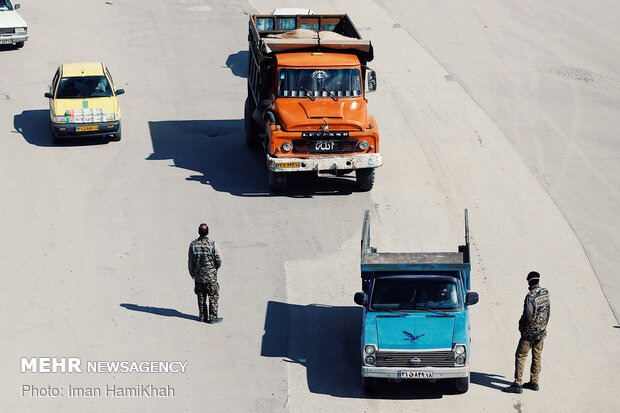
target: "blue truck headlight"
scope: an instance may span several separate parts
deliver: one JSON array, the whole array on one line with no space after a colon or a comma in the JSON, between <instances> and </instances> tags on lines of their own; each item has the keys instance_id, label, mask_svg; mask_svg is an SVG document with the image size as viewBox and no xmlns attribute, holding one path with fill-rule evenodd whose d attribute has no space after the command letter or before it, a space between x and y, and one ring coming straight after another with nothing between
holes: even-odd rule
<instances>
[{"instance_id":1,"label":"blue truck headlight","mask_svg":"<svg viewBox=\"0 0 620 413\"><path fill-rule=\"evenodd\" d=\"M366 357L365 358L365 363L370 365L374 365L376 360L374 356L368 356Z\"/></svg>"},{"instance_id":2,"label":"blue truck headlight","mask_svg":"<svg viewBox=\"0 0 620 413\"><path fill-rule=\"evenodd\" d=\"M371 355L375 353L375 347L372 345L366 345L364 349L364 351L367 355Z\"/></svg>"},{"instance_id":3,"label":"blue truck headlight","mask_svg":"<svg viewBox=\"0 0 620 413\"><path fill-rule=\"evenodd\" d=\"M454 346L455 360L455 364L462 365L466 364L466 346L464 345L458 344Z\"/></svg>"}]
</instances>

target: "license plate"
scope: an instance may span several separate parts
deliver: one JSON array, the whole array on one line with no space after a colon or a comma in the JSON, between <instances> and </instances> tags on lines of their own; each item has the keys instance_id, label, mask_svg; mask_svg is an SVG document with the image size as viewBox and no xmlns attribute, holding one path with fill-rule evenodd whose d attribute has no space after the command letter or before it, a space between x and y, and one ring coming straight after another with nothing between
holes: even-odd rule
<instances>
[{"instance_id":1,"label":"license plate","mask_svg":"<svg viewBox=\"0 0 620 413\"><path fill-rule=\"evenodd\" d=\"M289 162L287 163L277 163L275 164L276 168L280 169L289 168L296 168L300 167L300 162Z\"/></svg>"},{"instance_id":2,"label":"license plate","mask_svg":"<svg viewBox=\"0 0 620 413\"><path fill-rule=\"evenodd\" d=\"M12 40L2 39L0 39L0 44L12 44Z\"/></svg>"},{"instance_id":3,"label":"license plate","mask_svg":"<svg viewBox=\"0 0 620 413\"><path fill-rule=\"evenodd\" d=\"M400 378L419 378L424 379L433 377L433 372L429 371L400 371L398 372L397 373L397 377Z\"/></svg>"},{"instance_id":4,"label":"license plate","mask_svg":"<svg viewBox=\"0 0 620 413\"><path fill-rule=\"evenodd\" d=\"M76 132L94 131L98 131L99 130L99 126L97 125L86 125L84 126L80 126L76 127Z\"/></svg>"}]
</instances>

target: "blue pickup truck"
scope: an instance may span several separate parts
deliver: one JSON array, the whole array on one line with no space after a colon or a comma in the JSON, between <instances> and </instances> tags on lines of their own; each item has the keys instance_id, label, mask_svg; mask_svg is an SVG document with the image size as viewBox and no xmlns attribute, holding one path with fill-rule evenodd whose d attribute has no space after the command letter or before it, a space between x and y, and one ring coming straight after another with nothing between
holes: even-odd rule
<instances>
[{"instance_id":1,"label":"blue pickup truck","mask_svg":"<svg viewBox=\"0 0 620 413\"><path fill-rule=\"evenodd\" d=\"M372 392L379 379L403 380L414 379L434 380L445 379L452 380L457 392L463 393L468 390L470 374L470 331L469 306L478 302L478 294L470 291L470 248L467 210L465 210L465 245L459 246L458 252L420 253L380 253L370 246L370 231L369 212L365 212L362 231L361 248L361 263L362 291L355 294L354 301L363 307L361 342L361 373L364 392Z\"/></svg>"}]
</instances>

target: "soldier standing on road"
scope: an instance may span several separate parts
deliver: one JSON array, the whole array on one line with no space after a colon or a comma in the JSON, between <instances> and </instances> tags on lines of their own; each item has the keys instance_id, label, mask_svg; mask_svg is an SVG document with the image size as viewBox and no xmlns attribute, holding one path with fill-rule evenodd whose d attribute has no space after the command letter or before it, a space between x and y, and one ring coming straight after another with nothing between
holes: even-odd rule
<instances>
[{"instance_id":1,"label":"soldier standing on road","mask_svg":"<svg viewBox=\"0 0 620 413\"><path fill-rule=\"evenodd\" d=\"M548 290L539 286L540 274L537 272L530 272L527 276L530 292L525 296L523 313L519 321L519 329L521 335L515 355L515 381L508 387L502 389L502 391L510 393L522 393L522 387L536 391L540 390L539 389L538 381L541 368L541 356L543 348L543 341L546 336L546 328L550 314L550 296ZM526 360L531 349L532 353L532 362L530 371L531 375L530 382L522 384L522 376Z\"/></svg>"},{"instance_id":2,"label":"soldier standing on road","mask_svg":"<svg viewBox=\"0 0 620 413\"><path fill-rule=\"evenodd\" d=\"M197 295L200 320L209 323L218 323L222 321L218 316L219 285L217 281L217 271L221 265L221 255L214 241L210 240L208 237L209 230L207 225L203 223L198 227L199 237L190 243L188 255L188 268L190 275L195 282L195 286L194 291Z\"/></svg>"}]
</instances>

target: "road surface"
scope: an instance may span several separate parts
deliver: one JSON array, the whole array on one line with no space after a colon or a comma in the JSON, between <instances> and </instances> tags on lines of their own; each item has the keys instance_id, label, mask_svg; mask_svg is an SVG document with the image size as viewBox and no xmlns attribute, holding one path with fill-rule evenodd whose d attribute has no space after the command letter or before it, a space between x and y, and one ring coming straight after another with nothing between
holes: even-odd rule
<instances>
[{"instance_id":1,"label":"road surface","mask_svg":"<svg viewBox=\"0 0 620 413\"><path fill-rule=\"evenodd\" d=\"M246 35L248 14L299 5L288 1L64 1L57 5L30 1L20 9L32 36L23 49L0 49L0 192L2 300L2 401L6 411L170 412L441 411L618 411L619 329L609 301L618 302L618 282L604 277L618 261L617 219L612 213L618 199L617 120L612 111L618 104L617 43L610 34L618 23L609 2L598 0L585 6L568 1L560 14L549 2L533 1L518 4L386 1L314 1L314 12L349 13L363 36L373 41L379 90L367 98L380 127L385 165L379 169L373 191L359 193L350 179L300 179L292 190L280 196L269 193L259 154L245 148L242 117L245 94ZM463 238L462 209L469 208L472 243L473 289L481 294L481 302L472 308L472 383L466 395L456 395L440 384L408 383L385 387L370 398L361 393L359 374L360 309L352 301L359 288L359 239L364 209L371 209L374 244L382 251L454 250ZM122 142L85 142L54 146L49 131L47 101L43 96L59 63L103 60L126 95L119 97L123 112ZM537 269L552 295L553 311L543 357L540 392L509 396L498 390L512 381L513 356L518 338L516 327L526 289L525 274ZM220 272L222 324L211 326L197 322L196 300L186 268L187 246L205 220L224 257ZM99 372L47 373L21 372L21 359L36 357L78 358L81 362L188 362L182 372ZM165 397L133 397L108 391L149 385L170 390ZM100 396L87 397L87 389L101 389ZM58 397L41 395L58 389Z\"/></svg>"}]
</instances>

